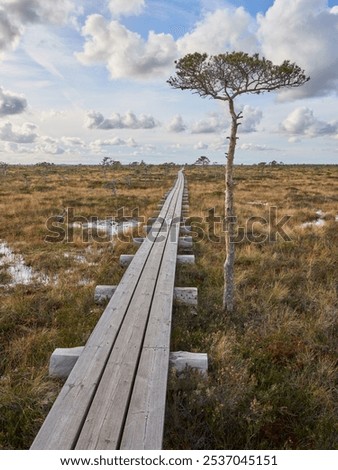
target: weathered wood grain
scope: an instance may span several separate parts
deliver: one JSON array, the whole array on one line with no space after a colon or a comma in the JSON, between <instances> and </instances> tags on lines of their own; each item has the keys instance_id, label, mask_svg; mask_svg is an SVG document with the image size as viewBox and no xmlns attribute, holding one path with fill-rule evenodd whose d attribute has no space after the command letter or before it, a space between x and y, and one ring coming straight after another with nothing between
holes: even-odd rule
<instances>
[{"instance_id":1,"label":"weathered wood grain","mask_svg":"<svg viewBox=\"0 0 338 470\"><path fill-rule=\"evenodd\" d=\"M152 409L142 406L151 417L150 422L154 423L152 429L149 428L142 439L147 449L161 444L151 435L161 433L158 429L163 429L163 419L167 369L169 361L170 320L177 249L177 244L166 241L171 230L180 230L179 222L171 223L176 214L180 215L183 190L183 175L179 174L177 181L164 203L159 215L159 220L153 224L150 237L146 238L131 262L115 292L93 332L32 445L31 449L111 449L118 448L121 442L132 442L123 431L125 420L131 430L128 408L132 411L130 417L135 417L135 409L131 405L139 400L143 403L152 403ZM163 375L163 385L155 391L156 375L159 364ZM147 381L147 390L142 391L143 380ZM151 371L155 371L154 377Z\"/></svg>"}]
</instances>

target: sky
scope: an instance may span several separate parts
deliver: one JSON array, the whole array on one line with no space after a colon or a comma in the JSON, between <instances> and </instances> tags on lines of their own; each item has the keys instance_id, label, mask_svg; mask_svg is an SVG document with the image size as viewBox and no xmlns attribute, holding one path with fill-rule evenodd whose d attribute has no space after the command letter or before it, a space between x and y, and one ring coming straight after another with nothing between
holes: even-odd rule
<instances>
[{"instance_id":1,"label":"sky","mask_svg":"<svg viewBox=\"0 0 338 470\"><path fill-rule=\"evenodd\" d=\"M201 98L191 92L172 89L166 82L175 72L175 60L194 51L212 54L236 51L261 54L277 65L287 59L297 63L312 79L301 88L259 95L244 95L236 99L236 108L245 115L240 127L235 159L239 165L273 161L296 164L311 163L338 163L338 2L333 0L41 0L0 0L0 162L27 164L46 162L65 164L98 164L107 156L124 164L142 160L148 163L193 163L201 155L207 156L211 162L225 163L230 123L227 107L223 102Z\"/></svg>"}]
</instances>

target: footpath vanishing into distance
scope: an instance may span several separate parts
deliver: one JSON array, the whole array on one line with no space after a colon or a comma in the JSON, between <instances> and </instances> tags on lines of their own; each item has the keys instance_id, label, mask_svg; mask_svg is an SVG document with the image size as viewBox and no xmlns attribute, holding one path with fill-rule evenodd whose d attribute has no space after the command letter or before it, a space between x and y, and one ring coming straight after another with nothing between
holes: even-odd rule
<instances>
[{"instance_id":1,"label":"footpath vanishing into distance","mask_svg":"<svg viewBox=\"0 0 338 470\"><path fill-rule=\"evenodd\" d=\"M84 347L56 350L51 357L50 369L51 375L68 376L66 381L30 449L161 449L162 445L168 375L170 364L182 369L189 365L195 365L202 370L207 370L207 354L170 353L170 342L173 301L197 305L197 288L175 288L176 264L194 262L194 255L178 255L179 247L188 248L192 246L191 237L185 236L190 230L184 224L184 217L188 215L188 193L182 169L173 187L166 195L152 224L146 227L147 235L144 239L134 239L139 248L135 255L122 255L120 261L127 268L118 286L97 286L95 295L97 300L110 299L101 317Z\"/></svg>"}]
</instances>

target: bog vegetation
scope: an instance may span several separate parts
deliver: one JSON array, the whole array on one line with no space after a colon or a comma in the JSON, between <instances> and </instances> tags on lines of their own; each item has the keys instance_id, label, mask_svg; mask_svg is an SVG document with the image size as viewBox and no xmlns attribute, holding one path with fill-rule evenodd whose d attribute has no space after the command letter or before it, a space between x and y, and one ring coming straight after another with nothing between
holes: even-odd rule
<instances>
[{"instance_id":1,"label":"bog vegetation","mask_svg":"<svg viewBox=\"0 0 338 470\"><path fill-rule=\"evenodd\" d=\"M247 236L237 239L236 308L231 315L225 316L222 307L223 265L225 250L222 224L216 221L214 232L210 233L211 208L215 208L214 217L224 214L224 179L222 166L186 167L190 194L190 210L194 230L196 266L178 268L176 286L198 286L199 304L196 315L184 307L175 307L171 349L209 353L210 364L208 378L201 378L190 370L182 381L172 374L168 391L165 434L165 449L332 449L337 447L336 369L337 305L336 277L338 196L336 186L338 168L333 166L275 166L235 166L238 223ZM92 301L96 284L118 284L123 272L118 263L120 253L135 252L129 234L109 242L82 236L85 230L75 227L70 242L46 243L47 230L46 221L49 217L63 214L66 208L73 208L75 216L105 218L117 215L118 208L126 208L118 213L120 219L130 215L137 206L141 216L152 217L161 196L176 178L177 166L106 167L10 166L0 177L0 431L0 449L25 449L29 447L62 385L62 381L48 378L48 359L56 347L83 346L104 309ZM265 224L277 210L277 222L284 216L292 216L283 227L288 238L276 234L276 223ZM65 226L61 216L57 226Z\"/></svg>"}]
</instances>

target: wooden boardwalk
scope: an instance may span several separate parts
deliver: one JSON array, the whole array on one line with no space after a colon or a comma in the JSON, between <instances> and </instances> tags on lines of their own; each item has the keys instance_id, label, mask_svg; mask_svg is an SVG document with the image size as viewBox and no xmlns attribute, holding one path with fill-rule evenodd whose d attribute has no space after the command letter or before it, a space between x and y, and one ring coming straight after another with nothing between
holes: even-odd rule
<instances>
[{"instance_id":1,"label":"wooden boardwalk","mask_svg":"<svg viewBox=\"0 0 338 470\"><path fill-rule=\"evenodd\" d=\"M33 443L30 449L162 449L162 443L170 347L171 320L176 264L184 187L184 175L180 170L176 183L168 195L157 219L131 262L115 292L90 337Z\"/></svg>"}]
</instances>

